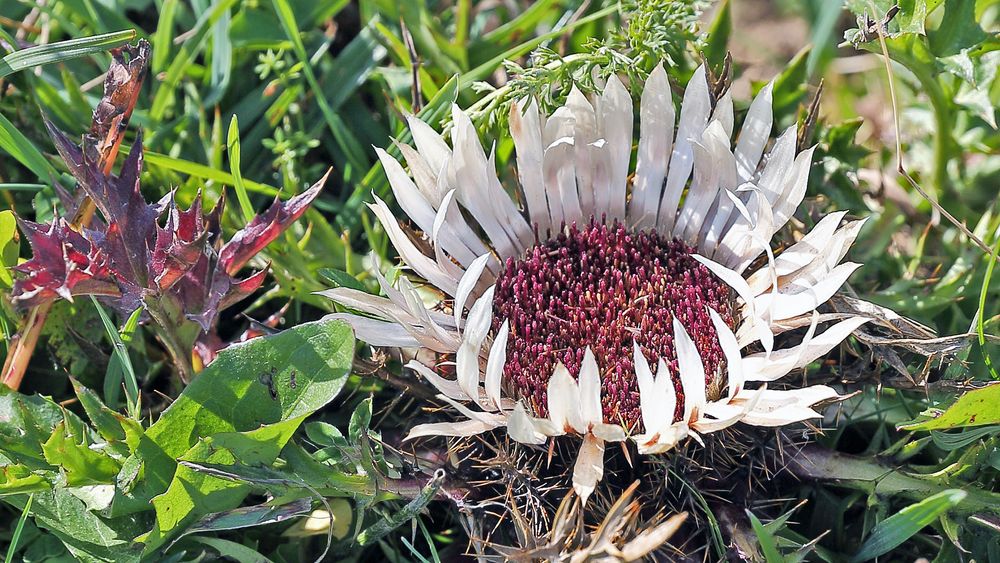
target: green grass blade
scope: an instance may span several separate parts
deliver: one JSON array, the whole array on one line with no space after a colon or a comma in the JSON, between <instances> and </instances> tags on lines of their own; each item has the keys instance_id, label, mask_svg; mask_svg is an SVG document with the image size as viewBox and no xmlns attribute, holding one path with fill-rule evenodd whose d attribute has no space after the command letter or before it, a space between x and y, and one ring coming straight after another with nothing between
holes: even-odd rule
<instances>
[{"instance_id":1,"label":"green grass blade","mask_svg":"<svg viewBox=\"0 0 1000 563\"><path fill-rule=\"evenodd\" d=\"M0 191L31 191L36 192L45 188L47 186L43 184L12 183L0 183Z\"/></svg>"},{"instance_id":2,"label":"green grass blade","mask_svg":"<svg viewBox=\"0 0 1000 563\"><path fill-rule=\"evenodd\" d=\"M127 399L127 406L131 417L137 421L140 417L138 384L136 375L127 351L126 345L121 335L110 318L95 297L90 296L101 319L107 334L113 345L114 355L122 369L125 376L125 387ZM137 309L130 317L123 332L129 333L128 337L131 341L131 333L137 325L141 309ZM127 329L131 326L131 332Z\"/></svg>"},{"instance_id":3,"label":"green grass blade","mask_svg":"<svg viewBox=\"0 0 1000 563\"><path fill-rule=\"evenodd\" d=\"M39 179L53 183L57 180L58 174L32 142L5 117L0 113L0 148L33 172Z\"/></svg>"},{"instance_id":4,"label":"green grass blade","mask_svg":"<svg viewBox=\"0 0 1000 563\"><path fill-rule=\"evenodd\" d=\"M1000 424L976 428L969 428L961 432L953 433L932 430L930 433L934 444L946 451L954 451L958 449L963 448L987 436L994 434L1000 433Z\"/></svg>"},{"instance_id":5,"label":"green grass blade","mask_svg":"<svg viewBox=\"0 0 1000 563\"><path fill-rule=\"evenodd\" d=\"M368 169L367 159L360 143L330 105L323 90L312 69L310 58L306 53L292 9L286 0L273 0L274 6L284 29L293 45L293 49L303 66L303 72L326 122L338 145L357 172Z\"/></svg>"},{"instance_id":6,"label":"green grass blade","mask_svg":"<svg viewBox=\"0 0 1000 563\"><path fill-rule=\"evenodd\" d=\"M765 559L766 563L782 563L784 560L777 546L777 540L771 531L767 529L757 517L748 510L746 512L759 543Z\"/></svg>"},{"instance_id":7,"label":"green grass blade","mask_svg":"<svg viewBox=\"0 0 1000 563\"><path fill-rule=\"evenodd\" d=\"M968 495L964 490L948 489L907 507L879 523L875 527L851 561L856 562L868 561L889 552L903 543L924 528L937 520L943 514L963 500Z\"/></svg>"},{"instance_id":8,"label":"green grass blade","mask_svg":"<svg viewBox=\"0 0 1000 563\"><path fill-rule=\"evenodd\" d=\"M33 500L33 495L30 494L12 536L5 560L6 563L11 563L15 561L14 556L25 524L30 512L30 508Z\"/></svg>"},{"instance_id":9,"label":"green grass blade","mask_svg":"<svg viewBox=\"0 0 1000 563\"><path fill-rule=\"evenodd\" d=\"M210 69L211 88L204 101L204 105L215 105L222 97L229 85L232 72L233 60L233 47L229 35L229 30L231 19L231 14L229 10L225 10L219 19L214 25L211 32L212 42L212 55Z\"/></svg>"},{"instance_id":10,"label":"green grass blade","mask_svg":"<svg viewBox=\"0 0 1000 563\"><path fill-rule=\"evenodd\" d=\"M992 254L989 259L982 286L979 298L976 329L980 349L983 356L984 362L994 380L1000 380L1000 374L998 374L993 364L992 359L986 347L986 342L984 330L986 303L989 286L1000 249L1000 240L995 245Z\"/></svg>"},{"instance_id":11,"label":"green grass blade","mask_svg":"<svg viewBox=\"0 0 1000 563\"><path fill-rule=\"evenodd\" d=\"M255 215L253 207L251 203L241 174L240 149L240 140L238 120L237 116L233 115L229 126L227 138L227 147L229 160L230 170L234 180L234 186L239 204L245 221L249 223Z\"/></svg>"},{"instance_id":12,"label":"green grass blade","mask_svg":"<svg viewBox=\"0 0 1000 563\"><path fill-rule=\"evenodd\" d=\"M816 20L813 24L811 42L814 47L810 52L806 62L807 76L812 77L823 60L827 59L832 51L833 40L837 24L840 20L843 8L843 0L829 0L820 4L819 13Z\"/></svg>"},{"instance_id":13,"label":"green grass blade","mask_svg":"<svg viewBox=\"0 0 1000 563\"><path fill-rule=\"evenodd\" d=\"M103 52L133 40L136 36L135 30L124 30L116 32L74 39L32 47L16 51L4 57L0 62L0 79L18 71L38 66L59 62L99 52Z\"/></svg>"},{"instance_id":14,"label":"green grass blade","mask_svg":"<svg viewBox=\"0 0 1000 563\"><path fill-rule=\"evenodd\" d=\"M484 80L506 60L514 60L526 54L540 45L548 41L561 36L579 27L600 19L618 11L618 4L615 3L569 24L538 36L517 46L511 48L462 75L460 82L460 89L463 89L478 81Z\"/></svg>"},{"instance_id":15,"label":"green grass blade","mask_svg":"<svg viewBox=\"0 0 1000 563\"><path fill-rule=\"evenodd\" d=\"M191 68L191 63L203 49L209 33L217 21L232 8L237 0L223 0L212 6L212 9L203 13L192 30L187 34L189 38L185 42L170 64L158 86L149 113L150 119L155 122L162 121L178 89L178 85L183 77Z\"/></svg>"},{"instance_id":16,"label":"green grass blade","mask_svg":"<svg viewBox=\"0 0 1000 563\"><path fill-rule=\"evenodd\" d=\"M709 28L704 51L705 58L710 67L714 69L719 68L724 61L728 50L728 46L733 27L731 4L730 0L724 0L721 4L716 15Z\"/></svg>"},{"instance_id":17,"label":"green grass blade","mask_svg":"<svg viewBox=\"0 0 1000 563\"><path fill-rule=\"evenodd\" d=\"M156 30L151 38L152 47L152 54L151 71L155 74L163 70L169 60L171 48L171 42L173 39L173 29L176 12L179 4L178 0L165 0L162 5L159 14Z\"/></svg>"}]
</instances>

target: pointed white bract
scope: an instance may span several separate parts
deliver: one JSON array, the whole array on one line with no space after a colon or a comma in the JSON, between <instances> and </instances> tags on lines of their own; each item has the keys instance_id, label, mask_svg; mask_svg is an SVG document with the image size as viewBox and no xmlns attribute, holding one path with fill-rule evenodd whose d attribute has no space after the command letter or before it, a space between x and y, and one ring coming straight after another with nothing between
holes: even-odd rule
<instances>
[{"instance_id":1,"label":"pointed white bract","mask_svg":"<svg viewBox=\"0 0 1000 563\"><path fill-rule=\"evenodd\" d=\"M602 478L605 443L632 439L643 454L665 453L689 438L701 443L704 436L739 423L776 427L819 417L818 405L842 398L825 385L783 390L772 383L824 356L868 319L816 312L860 265L842 261L865 222L845 222L845 212L830 213L796 243L776 255L769 249L772 236L787 223L803 199L812 162L812 148L797 153L795 127L787 128L767 149L772 131L772 82L763 88L750 105L739 132L729 91L713 101L704 66L697 68L677 106L665 68L657 64L639 93L629 93L617 76L610 76L601 91L588 95L573 87L564 106L545 116L533 98L512 102L509 117L518 185L502 186L494 162L493 142L482 143L471 117L455 105L448 140L414 115L407 118L414 145L397 144L408 168L384 151L376 148L396 202L420 233L404 229L387 204L375 196L371 208L406 266L431 286L412 283L403 275L393 288L374 264L383 297L343 287L322 292L345 309L330 316L350 322L359 338L377 346L424 348L444 355L440 362L454 366L454 380L415 360L406 364L465 419L415 426L408 436L467 436L504 427L514 441L538 446L557 436L575 436L581 443L572 485L585 501ZM736 299L730 325L717 310L707 309L725 360L710 374L689 329L677 316L671 320L676 364L659 360L652 366L636 341L632 356L639 395L641 431L603 419L601 360L587 347L577 376L558 363L547 381L544 406L513 394L505 384L509 350L516 345L510 323L493 304L493 286L507 259L521 259L537 238L544 242L559 236L568 225L592 220L621 223L634 232L655 228L663 238L676 237L695 250L694 258L731 289ZM795 328L806 329L800 342L777 349L775 336ZM725 383L710 394L708 380ZM636 125L635 169L630 168Z\"/></svg>"}]
</instances>

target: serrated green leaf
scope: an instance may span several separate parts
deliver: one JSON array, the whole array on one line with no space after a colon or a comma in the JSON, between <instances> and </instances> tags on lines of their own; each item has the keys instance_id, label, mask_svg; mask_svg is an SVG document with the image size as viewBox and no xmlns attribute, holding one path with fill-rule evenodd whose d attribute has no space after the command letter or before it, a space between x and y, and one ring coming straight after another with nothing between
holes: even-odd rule
<instances>
[{"instance_id":1,"label":"serrated green leaf","mask_svg":"<svg viewBox=\"0 0 1000 563\"><path fill-rule=\"evenodd\" d=\"M90 448L86 442L80 444L74 435L68 431L64 422L56 426L48 440L41 445L46 461L52 465L58 467L65 472L67 485L71 487L113 483L121 467L119 463L103 452Z\"/></svg>"},{"instance_id":2,"label":"serrated green leaf","mask_svg":"<svg viewBox=\"0 0 1000 563\"><path fill-rule=\"evenodd\" d=\"M69 378L77 397L94 427L103 438L108 441L124 441L125 433L114 412L107 408L96 394L74 378Z\"/></svg>"},{"instance_id":3,"label":"serrated green leaf","mask_svg":"<svg viewBox=\"0 0 1000 563\"><path fill-rule=\"evenodd\" d=\"M132 538L141 533L147 525L146 518L128 517L107 518L90 511L85 502L66 489L56 489L34 493L31 508L34 523L57 537L77 560L87 563L130 563L139 561L141 550L132 542ZM27 497L23 495L3 499L17 509L24 509Z\"/></svg>"},{"instance_id":4,"label":"serrated green leaf","mask_svg":"<svg viewBox=\"0 0 1000 563\"><path fill-rule=\"evenodd\" d=\"M862 545L857 554L852 558L853 562L868 561L886 553L898 546L927 526L933 523L943 514L961 502L968 494L964 491L950 488L921 501L906 507L878 524Z\"/></svg>"},{"instance_id":5,"label":"serrated green leaf","mask_svg":"<svg viewBox=\"0 0 1000 563\"><path fill-rule=\"evenodd\" d=\"M931 51L939 57L951 56L973 47L984 41L988 37L976 20L976 0L950 0L944 3L945 11L940 24L937 29L928 31L928 38Z\"/></svg>"},{"instance_id":6,"label":"serrated green leaf","mask_svg":"<svg viewBox=\"0 0 1000 563\"><path fill-rule=\"evenodd\" d=\"M30 493L52 489L51 479L47 478L39 472L35 472L23 465L17 464L0 466L0 496ZM55 476L53 473L53 480Z\"/></svg>"},{"instance_id":7,"label":"serrated green leaf","mask_svg":"<svg viewBox=\"0 0 1000 563\"><path fill-rule=\"evenodd\" d=\"M51 469L45 458L41 445L48 440L56 426L72 419L74 427L82 427L83 423L72 414L64 410L50 400L39 396L25 396L4 385L0 385L0 449L5 457L23 464L33 469Z\"/></svg>"}]
</instances>

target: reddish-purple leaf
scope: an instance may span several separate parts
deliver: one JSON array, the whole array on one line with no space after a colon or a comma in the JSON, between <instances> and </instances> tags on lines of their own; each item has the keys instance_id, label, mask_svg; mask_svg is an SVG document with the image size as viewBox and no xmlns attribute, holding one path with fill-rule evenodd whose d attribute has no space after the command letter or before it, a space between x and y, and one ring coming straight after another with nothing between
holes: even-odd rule
<instances>
[{"instance_id":1,"label":"reddish-purple leaf","mask_svg":"<svg viewBox=\"0 0 1000 563\"><path fill-rule=\"evenodd\" d=\"M167 213L167 222L165 227L157 227L157 234L151 262L153 278L160 290L166 290L187 273L209 249L208 243L218 232L218 218L223 202L218 203L210 216L206 217L202 212L202 198L200 192L187 211L180 210L172 194Z\"/></svg>"},{"instance_id":2,"label":"reddish-purple leaf","mask_svg":"<svg viewBox=\"0 0 1000 563\"><path fill-rule=\"evenodd\" d=\"M68 222L60 217L48 225L19 220L19 224L33 249L33 258L13 268L23 276L16 280L13 289L13 299L20 304L29 306L61 297L72 301L72 294L91 293L114 296L118 289L110 278L105 255L83 235L72 230Z\"/></svg>"},{"instance_id":3,"label":"reddish-purple leaf","mask_svg":"<svg viewBox=\"0 0 1000 563\"><path fill-rule=\"evenodd\" d=\"M324 177L304 192L284 202L277 199L267 211L257 216L241 230L236 233L220 252L220 262L229 274L234 275L254 256L275 239L292 223L302 215L317 196L328 178L331 171L327 171Z\"/></svg>"},{"instance_id":4,"label":"reddish-purple leaf","mask_svg":"<svg viewBox=\"0 0 1000 563\"><path fill-rule=\"evenodd\" d=\"M193 347L197 341L211 342L219 339L213 334L220 311L258 291L267 276L267 267L242 280L233 276L255 255L305 212L320 190L326 177L303 193L285 202L277 201L263 214L251 220L228 244L221 245L221 214L224 207L223 197L206 216L200 192L188 210L181 210L172 192L153 205L145 202L139 184L143 161L141 133L136 140L118 175L106 175L98 165L101 142L94 137L104 133L110 139L116 115L102 113L101 119L113 124L108 130L96 125L99 117L95 111L95 127L84 139L82 149L49 122L45 122L57 149L81 188L98 208L103 219L81 233L73 231L65 220L59 219L48 225L22 222L35 256L16 269L20 274L13 291L14 300L25 305L86 293L112 297L109 302L124 314L143 306L162 329L174 333L170 341ZM64 204L75 203L76 199L60 192ZM196 323L201 331L189 331L189 323Z\"/></svg>"}]
</instances>

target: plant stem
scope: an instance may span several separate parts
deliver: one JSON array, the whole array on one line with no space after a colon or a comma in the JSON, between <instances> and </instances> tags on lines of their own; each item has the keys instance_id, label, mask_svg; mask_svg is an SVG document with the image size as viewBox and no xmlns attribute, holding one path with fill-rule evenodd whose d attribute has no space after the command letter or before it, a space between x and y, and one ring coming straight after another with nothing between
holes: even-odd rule
<instances>
[{"instance_id":1,"label":"plant stem","mask_svg":"<svg viewBox=\"0 0 1000 563\"><path fill-rule=\"evenodd\" d=\"M834 484L880 496L900 496L916 500L920 500L953 487L941 484L933 478L907 472L902 469L884 464L876 458L855 456L832 451L818 445L809 445L790 458L787 469L800 480L834 482ZM955 512L967 515L979 512L1000 513L1000 495L967 483L962 489L968 492L968 497L955 508Z\"/></svg>"}]
</instances>

